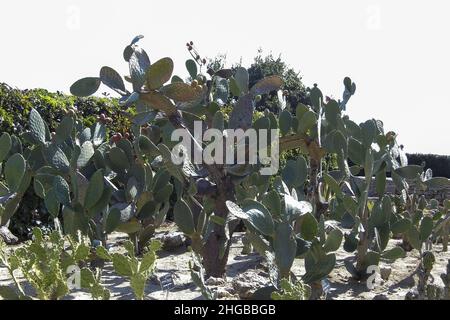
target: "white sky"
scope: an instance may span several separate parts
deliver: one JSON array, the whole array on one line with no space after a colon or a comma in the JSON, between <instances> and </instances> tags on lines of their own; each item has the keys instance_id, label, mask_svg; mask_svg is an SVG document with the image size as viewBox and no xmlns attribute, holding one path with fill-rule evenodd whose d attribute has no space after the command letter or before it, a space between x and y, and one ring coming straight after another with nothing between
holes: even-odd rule
<instances>
[{"instance_id":1,"label":"white sky","mask_svg":"<svg viewBox=\"0 0 450 320\"><path fill-rule=\"evenodd\" d=\"M85 76L96 76L103 65L111 66L123 74L129 69L121 57L123 49L135 35L142 34L146 37L139 43L149 54L152 62L168 55L175 60L175 74L186 76L184 62L189 57L184 44L192 39L203 56L212 57L219 53L226 53L230 64L243 58L244 65L249 65L260 47L267 53L282 54L284 60L301 73L305 84L310 85L316 82L325 94L340 98L343 88L342 79L348 75L356 82L358 89L348 106L351 118L359 122L373 117L384 121L386 130L395 130L408 152L450 154L450 108L448 96L450 92L450 18L450 2L446 0L339 0L279 0L275 1L231 0L224 1L200 0L191 1L97 0L16 0L0 2L0 81L22 89L39 87L67 92L74 81Z\"/></svg>"}]
</instances>

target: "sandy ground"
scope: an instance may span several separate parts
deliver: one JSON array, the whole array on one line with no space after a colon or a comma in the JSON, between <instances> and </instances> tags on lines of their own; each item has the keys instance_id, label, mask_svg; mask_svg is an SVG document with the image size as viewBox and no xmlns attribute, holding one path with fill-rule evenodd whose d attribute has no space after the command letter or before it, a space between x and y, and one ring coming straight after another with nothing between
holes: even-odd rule
<instances>
[{"instance_id":1,"label":"sandy ground","mask_svg":"<svg viewBox=\"0 0 450 320\"><path fill-rule=\"evenodd\" d=\"M407 253L407 257L390 264L392 271L387 281L381 280L377 281L373 289L369 290L365 282L360 283L352 279L343 262L347 259L352 259L353 255L341 249L337 252L337 266L330 275L328 280L331 287L325 299L352 299L356 300L371 299L403 300L408 290L415 286L415 280L414 272L417 267L419 254L416 250ZM184 246L170 252L160 251L155 276L149 280L146 289L147 299L169 300L183 300L202 299L200 292L192 282L189 269L190 254ZM218 290L220 297L224 299L236 299L249 297L256 288L269 284L264 261L258 254L241 255L243 233L236 233L233 238L233 243L229 259L227 273L227 281L212 281L208 283ZM132 292L127 281L113 273L112 266L107 264L103 272L103 283L111 292L111 299L123 300L133 299ZM433 247L436 257L436 262L433 273L435 283L443 285L439 275L445 271L447 263L450 258L450 252L442 252L442 247L438 245ZM174 278L175 288L168 293L163 291L159 282L159 278L170 273ZM124 234L114 233L111 238L112 250L119 250L118 244L127 238ZM296 259L292 270L295 275L300 276L304 273L303 260ZM5 269L0 267L0 285L10 285L11 281ZM90 299L90 295L84 292L74 292L66 298L79 300ZM176 227L170 225L158 232L162 233L176 229ZM389 246L394 246L398 244L399 240L391 240ZM381 263L379 267L383 268L389 265Z\"/></svg>"}]
</instances>

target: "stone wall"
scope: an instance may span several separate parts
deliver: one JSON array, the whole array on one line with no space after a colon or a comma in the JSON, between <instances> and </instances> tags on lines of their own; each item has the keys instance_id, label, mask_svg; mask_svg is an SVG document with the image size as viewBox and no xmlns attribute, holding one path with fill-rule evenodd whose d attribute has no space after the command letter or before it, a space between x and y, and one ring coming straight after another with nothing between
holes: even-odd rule
<instances>
[{"instance_id":1,"label":"stone wall","mask_svg":"<svg viewBox=\"0 0 450 320\"><path fill-rule=\"evenodd\" d=\"M442 202L446 199L450 199L450 187L445 188L435 189L430 188L425 192L418 192L419 196L420 195L424 194L427 199L435 199ZM386 193L391 194L395 194L395 185L391 178L386 178ZM369 191L369 197L377 197L376 189L375 176L373 182ZM414 181L408 181L409 190L412 194L415 188L415 184ZM365 177L355 177L360 180L364 182ZM344 192L349 192L349 190L344 190Z\"/></svg>"}]
</instances>

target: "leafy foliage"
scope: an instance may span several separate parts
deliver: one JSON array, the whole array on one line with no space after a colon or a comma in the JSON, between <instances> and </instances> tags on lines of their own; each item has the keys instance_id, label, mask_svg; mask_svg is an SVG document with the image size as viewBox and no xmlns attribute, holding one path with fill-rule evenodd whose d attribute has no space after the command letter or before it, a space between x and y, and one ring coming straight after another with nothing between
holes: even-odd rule
<instances>
[{"instance_id":1,"label":"leafy foliage","mask_svg":"<svg viewBox=\"0 0 450 320\"><path fill-rule=\"evenodd\" d=\"M311 288L300 281L293 283L286 279L282 279L280 285L280 290L272 293L272 300L308 300L310 296L311 292Z\"/></svg>"},{"instance_id":2,"label":"leafy foliage","mask_svg":"<svg viewBox=\"0 0 450 320\"><path fill-rule=\"evenodd\" d=\"M0 294L3 298L12 300L25 299L54 300L58 300L66 296L72 290L69 286L70 282L68 278L70 270L81 270L79 274L81 287L90 291L94 299L109 299L109 291L101 286L100 277L95 275L93 271L84 266L90 258L90 247L86 238L80 237L77 239L70 237L65 238L55 231L51 233L48 237L44 237L40 229L34 227L33 232L33 240L23 247L11 252L8 251L4 243L0 241L0 261L7 269L16 287L16 291L8 287L0 287ZM35 292L35 296L28 296L25 292L21 284L16 277L15 270L20 270L26 280L33 288ZM66 249L66 241L70 242L70 247Z\"/></svg>"},{"instance_id":3,"label":"leafy foliage","mask_svg":"<svg viewBox=\"0 0 450 320\"><path fill-rule=\"evenodd\" d=\"M162 245L159 241L152 241L147 248L147 252L140 258L136 257L135 253L136 249L131 241L127 241L123 245L127 252L127 254L116 253L110 254L104 247L100 246L96 248L96 252L99 257L105 260L112 261L115 272L119 275L128 278L136 299L142 300L144 298L146 282L153 273L157 257L156 252L160 250Z\"/></svg>"},{"instance_id":4,"label":"leafy foliage","mask_svg":"<svg viewBox=\"0 0 450 320\"><path fill-rule=\"evenodd\" d=\"M447 248L450 204L417 196L416 192L448 187L450 179L434 176L421 166L407 164L393 132L385 132L382 121L373 119L357 124L343 114L350 99L356 92L356 85L348 76L344 79L342 101L325 97L318 85L305 89L296 73L278 59L258 56L250 70L239 65L227 70L217 61L210 65L206 74L201 73L206 63L189 42L187 47L194 59L185 63L191 77L185 81L173 74L173 62L168 56L153 63L138 43L142 36L138 36L124 49L123 58L129 65L130 75L124 79L110 67L102 67L99 75L79 80L71 87L72 93L82 97L95 93L102 82L120 95L118 103L124 109L135 106L135 112L128 113L130 132L115 135L108 139L107 120L104 115L89 126L72 108L57 124L48 124L37 109L29 109L27 130L19 136L3 134L0 140L6 151L0 154L3 166L0 220L3 225L17 209L31 182L35 193L43 200L56 225L62 220L62 232L74 236L81 233L106 244L108 232L119 231L127 233L131 239L124 244L128 254L111 254L100 245L95 252L98 256L113 263L116 273L129 279L137 299L143 299L146 281L153 272L159 243L151 239L171 208L178 228L189 237L194 254L194 263L191 267L193 280L209 300L216 297L205 285L205 277L224 277L234 230L242 221L245 225L247 242L268 261L272 285L280 289L275 298L320 298L322 294L321 280L325 279L335 267L337 250L341 247L356 256L356 264L346 261L347 270L357 279L367 277L367 266L394 261L406 255L402 247L387 248L392 235L402 236L405 243L420 251L435 241L442 241ZM204 129L216 128L219 135L226 129L279 129L278 146L272 145L266 149L278 148L283 156L283 167L271 177L261 173L266 161L261 151L255 155L257 161L233 164L195 162L195 155L171 140L174 129L184 129L197 153L204 151L211 144L196 139L193 121L201 121ZM291 269L295 259L304 259L305 271L298 283L285 282L292 278ZM66 292L63 286L41 294L43 298L55 298ZM386 194L386 175L392 177L398 195ZM376 197L368 198L371 185L375 185ZM94 275L88 283L97 289ZM173 161L175 154L181 157L180 164ZM408 188L411 181L415 182L415 191ZM136 255L147 250L141 260ZM265 131L269 139L272 131Z\"/></svg>"}]
</instances>

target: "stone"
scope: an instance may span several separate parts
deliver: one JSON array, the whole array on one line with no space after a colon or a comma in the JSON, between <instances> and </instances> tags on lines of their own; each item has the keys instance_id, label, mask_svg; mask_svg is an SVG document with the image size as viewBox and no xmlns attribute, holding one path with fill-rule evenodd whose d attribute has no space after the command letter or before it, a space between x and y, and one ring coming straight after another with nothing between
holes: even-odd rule
<instances>
[{"instance_id":1,"label":"stone","mask_svg":"<svg viewBox=\"0 0 450 320\"><path fill-rule=\"evenodd\" d=\"M211 286L221 286L225 284L226 283L225 279L221 278L219 278L209 277L205 282L206 285Z\"/></svg>"},{"instance_id":2,"label":"stone","mask_svg":"<svg viewBox=\"0 0 450 320\"><path fill-rule=\"evenodd\" d=\"M391 275L392 269L390 266L383 266L385 267L380 267L380 275L383 280L387 281Z\"/></svg>"},{"instance_id":3,"label":"stone","mask_svg":"<svg viewBox=\"0 0 450 320\"><path fill-rule=\"evenodd\" d=\"M218 287L215 292L216 292L217 296L218 299L229 300L238 300L239 298L239 297L230 293L227 289L228 288Z\"/></svg>"},{"instance_id":4,"label":"stone","mask_svg":"<svg viewBox=\"0 0 450 320\"><path fill-rule=\"evenodd\" d=\"M184 246L185 246L186 242L186 238L183 233L179 232L166 232L168 233L160 234L156 235L155 238L160 241L161 241L163 245L163 249L167 251L172 251Z\"/></svg>"},{"instance_id":5,"label":"stone","mask_svg":"<svg viewBox=\"0 0 450 320\"><path fill-rule=\"evenodd\" d=\"M373 298L373 300L389 300L389 299L386 295L382 294L377 294L379 295L375 295Z\"/></svg>"},{"instance_id":6,"label":"stone","mask_svg":"<svg viewBox=\"0 0 450 320\"><path fill-rule=\"evenodd\" d=\"M2 227L0 227L0 238L2 238L7 245L13 245L18 243L18 238L12 234L8 228L4 226Z\"/></svg>"},{"instance_id":7,"label":"stone","mask_svg":"<svg viewBox=\"0 0 450 320\"><path fill-rule=\"evenodd\" d=\"M263 287L269 286L271 282L267 278L260 275L258 271L253 270L249 270L235 277L232 282L232 286L234 290L236 295L238 295L240 299L249 299L253 296L254 292Z\"/></svg>"}]
</instances>

